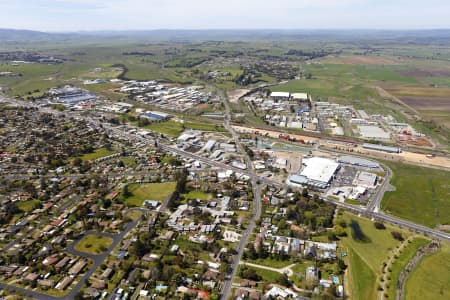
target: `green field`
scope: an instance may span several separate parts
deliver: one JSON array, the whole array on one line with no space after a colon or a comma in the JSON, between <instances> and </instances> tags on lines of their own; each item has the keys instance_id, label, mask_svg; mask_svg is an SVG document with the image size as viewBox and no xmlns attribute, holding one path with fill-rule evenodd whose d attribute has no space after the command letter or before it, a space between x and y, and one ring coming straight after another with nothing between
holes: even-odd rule
<instances>
[{"instance_id":1,"label":"green field","mask_svg":"<svg viewBox=\"0 0 450 300\"><path fill-rule=\"evenodd\" d=\"M100 236L92 234L91 234L82 238L75 246L75 250L91 254L99 254L105 252L112 243L113 242L112 238Z\"/></svg>"},{"instance_id":2,"label":"green field","mask_svg":"<svg viewBox=\"0 0 450 300\"><path fill-rule=\"evenodd\" d=\"M405 239L409 234L406 232L386 224L386 230L377 230L374 226L372 221L358 217L349 213L343 213L342 219L350 224L352 220L357 222L361 231L366 238L362 239L354 238L350 226L346 226L347 237L342 237L340 243L348 253L350 266L349 279L350 293L354 299L375 299L376 287L376 279L381 273L381 269L383 262L387 262L390 251L401 243L394 239L390 232L394 230L402 232Z\"/></svg>"},{"instance_id":3,"label":"green field","mask_svg":"<svg viewBox=\"0 0 450 300\"><path fill-rule=\"evenodd\" d=\"M391 183L396 187L396 191L386 193L382 203L382 209L391 214L431 227L435 227L441 224L450 224L450 172L398 163L392 163L387 163L394 173Z\"/></svg>"},{"instance_id":4,"label":"green field","mask_svg":"<svg viewBox=\"0 0 450 300\"><path fill-rule=\"evenodd\" d=\"M142 206L144 200L151 200L164 201L168 196L174 192L176 184L175 182L167 182L165 183L159 183L137 184L130 184L128 187L129 192L132 193L130 197L124 199L127 206L138 207Z\"/></svg>"},{"instance_id":5,"label":"green field","mask_svg":"<svg viewBox=\"0 0 450 300\"><path fill-rule=\"evenodd\" d=\"M438 252L422 259L422 260L409 276L406 285L406 300L415 300L428 299L439 300L450 299L450 246L448 243L444 243Z\"/></svg>"},{"instance_id":6,"label":"green field","mask_svg":"<svg viewBox=\"0 0 450 300\"><path fill-rule=\"evenodd\" d=\"M410 244L409 242L397 259L395 259L391 266L391 270L390 275L391 278L390 283L390 287L387 291L389 299L395 299L396 291L396 285L399 276L401 272L406 266L410 260L414 257L418 249L427 244L429 240L422 238L414 238Z\"/></svg>"},{"instance_id":7,"label":"green field","mask_svg":"<svg viewBox=\"0 0 450 300\"><path fill-rule=\"evenodd\" d=\"M376 299L376 288L375 284L376 280L376 276L374 272L361 258L355 251L349 249L348 255L348 259L350 264L349 271L350 282L349 283L350 289L351 299Z\"/></svg>"},{"instance_id":8,"label":"green field","mask_svg":"<svg viewBox=\"0 0 450 300\"><path fill-rule=\"evenodd\" d=\"M185 123L176 122L176 121L171 120L164 122L155 122L149 125L144 127L145 128L163 134L173 137L178 137L185 129L189 129L205 131L226 131L222 127L212 124L197 122L186 121Z\"/></svg>"},{"instance_id":9,"label":"green field","mask_svg":"<svg viewBox=\"0 0 450 300\"><path fill-rule=\"evenodd\" d=\"M187 199L199 199L203 201L205 201L213 198L213 196L211 193L207 193L200 191L190 191L189 193L182 195Z\"/></svg>"},{"instance_id":10,"label":"green field","mask_svg":"<svg viewBox=\"0 0 450 300\"><path fill-rule=\"evenodd\" d=\"M117 151L111 150L109 150L105 148L99 148L101 149L96 149L94 152L85 154L80 158L84 161L89 161L104 157L117 153Z\"/></svg>"},{"instance_id":11,"label":"green field","mask_svg":"<svg viewBox=\"0 0 450 300\"><path fill-rule=\"evenodd\" d=\"M25 212L29 212L33 210L40 202L39 200L31 200L27 201L21 201L17 203L17 207L22 211Z\"/></svg>"}]
</instances>

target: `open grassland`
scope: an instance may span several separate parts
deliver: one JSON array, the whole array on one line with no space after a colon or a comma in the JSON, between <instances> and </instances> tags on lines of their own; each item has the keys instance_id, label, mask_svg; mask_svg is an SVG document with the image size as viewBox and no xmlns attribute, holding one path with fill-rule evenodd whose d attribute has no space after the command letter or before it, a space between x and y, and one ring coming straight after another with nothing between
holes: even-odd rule
<instances>
[{"instance_id":1,"label":"open grassland","mask_svg":"<svg viewBox=\"0 0 450 300\"><path fill-rule=\"evenodd\" d=\"M144 200L156 200L161 202L166 200L166 198L174 192L176 184L175 182L167 182L165 183L159 183L137 184L130 184L128 187L128 191L132 194L124 199L127 206L138 207L142 206Z\"/></svg>"},{"instance_id":2,"label":"open grassland","mask_svg":"<svg viewBox=\"0 0 450 300\"><path fill-rule=\"evenodd\" d=\"M350 265L348 276L350 290L349 294L352 295L352 299L375 299L377 285L375 280L381 273L383 262L387 262L388 258L392 250L401 243L391 236L391 231L400 231L405 239L410 233L395 227L386 224L386 229L382 230L376 229L372 221L349 213L344 213L339 218L344 220L348 225L346 231L348 236L341 238L340 243L344 251L349 255L347 260Z\"/></svg>"},{"instance_id":3,"label":"open grassland","mask_svg":"<svg viewBox=\"0 0 450 300\"><path fill-rule=\"evenodd\" d=\"M406 285L406 300L411 300L428 299L439 300L450 299L450 245L447 243L443 243L442 248L436 253L423 258L421 262L420 262L409 276Z\"/></svg>"},{"instance_id":4,"label":"open grassland","mask_svg":"<svg viewBox=\"0 0 450 300\"><path fill-rule=\"evenodd\" d=\"M114 241L110 238L92 234L91 234L82 238L75 246L75 250L83 252L90 254L99 254L105 252L112 243Z\"/></svg>"},{"instance_id":5,"label":"open grassland","mask_svg":"<svg viewBox=\"0 0 450 300\"><path fill-rule=\"evenodd\" d=\"M450 224L450 172L398 163L389 162L387 163L394 173L391 183L396 187L396 191L386 193L382 203L382 209L391 214L431 227L435 227L441 224L445 225Z\"/></svg>"},{"instance_id":6,"label":"open grassland","mask_svg":"<svg viewBox=\"0 0 450 300\"><path fill-rule=\"evenodd\" d=\"M99 148L101 149L96 149L94 152L85 154L80 158L84 161L89 161L104 157L117 153L117 151L111 150L109 150L105 148Z\"/></svg>"}]
</instances>

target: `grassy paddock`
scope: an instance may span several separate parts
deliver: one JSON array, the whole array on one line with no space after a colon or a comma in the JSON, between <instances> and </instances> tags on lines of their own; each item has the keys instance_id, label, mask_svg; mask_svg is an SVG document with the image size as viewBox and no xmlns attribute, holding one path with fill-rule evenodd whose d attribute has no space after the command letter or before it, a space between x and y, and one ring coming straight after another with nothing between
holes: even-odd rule
<instances>
[{"instance_id":1,"label":"grassy paddock","mask_svg":"<svg viewBox=\"0 0 450 300\"><path fill-rule=\"evenodd\" d=\"M349 294L353 295L352 299L375 299L376 287L376 279L381 273L381 269L383 262L387 262L388 258L392 250L401 243L391 236L391 231L400 231L405 239L409 235L408 232L385 223L386 229L382 230L376 229L372 221L345 212L339 218L344 220L348 225L346 231L348 236L341 238L340 244L348 253L348 262L350 263L349 284L350 289ZM359 225L352 225L356 230L350 227L352 220Z\"/></svg>"},{"instance_id":2,"label":"grassy paddock","mask_svg":"<svg viewBox=\"0 0 450 300\"><path fill-rule=\"evenodd\" d=\"M394 173L391 183L396 187L396 191L386 193L382 203L382 209L394 215L431 227L435 227L440 224L450 224L450 188L450 172L422 167L414 166L398 163L389 162L387 163Z\"/></svg>"},{"instance_id":3,"label":"grassy paddock","mask_svg":"<svg viewBox=\"0 0 450 300\"><path fill-rule=\"evenodd\" d=\"M422 260L409 276L406 285L406 299L409 300L430 299L439 300L450 299L450 245L446 242L438 252L422 259Z\"/></svg>"},{"instance_id":4,"label":"grassy paddock","mask_svg":"<svg viewBox=\"0 0 450 300\"><path fill-rule=\"evenodd\" d=\"M165 183L160 183L138 184L132 184L128 186L128 189L131 194L131 196L125 199L124 199L127 206L137 207L142 206L144 200L152 200L163 201L175 190L176 182L167 182Z\"/></svg>"}]
</instances>

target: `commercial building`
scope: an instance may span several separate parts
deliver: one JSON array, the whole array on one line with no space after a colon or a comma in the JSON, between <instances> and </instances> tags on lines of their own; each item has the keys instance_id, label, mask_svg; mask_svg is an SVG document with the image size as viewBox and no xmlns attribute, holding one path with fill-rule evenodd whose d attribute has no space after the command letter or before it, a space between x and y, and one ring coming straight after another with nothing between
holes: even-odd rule
<instances>
[{"instance_id":1,"label":"commercial building","mask_svg":"<svg viewBox=\"0 0 450 300\"><path fill-rule=\"evenodd\" d=\"M330 183L334 175L338 169L340 165L339 163L334 161L330 159L318 157L314 157L303 160L303 164L307 166L301 171L300 175L305 177L309 180L308 184L327 185Z\"/></svg>"},{"instance_id":2,"label":"commercial building","mask_svg":"<svg viewBox=\"0 0 450 300\"><path fill-rule=\"evenodd\" d=\"M401 148L388 146L381 145L375 144L366 143L361 146L365 149L381 151L391 153L401 153Z\"/></svg>"},{"instance_id":3,"label":"commercial building","mask_svg":"<svg viewBox=\"0 0 450 300\"><path fill-rule=\"evenodd\" d=\"M354 184L358 186L361 186L367 188L374 188L377 183L378 177L376 174L367 172L359 172L356 177L354 181Z\"/></svg>"},{"instance_id":4,"label":"commercial building","mask_svg":"<svg viewBox=\"0 0 450 300\"><path fill-rule=\"evenodd\" d=\"M309 100L308 95L307 93L294 93L291 95L293 100L300 101L307 101Z\"/></svg>"},{"instance_id":5,"label":"commercial building","mask_svg":"<svg viewBox=\"0 0 450 300\"><path fill-rule=\"evenodd\" d=\"M338 158L338 162L340 163L353 165L362 167L371 168L379 168L380 166L379 164L373 161L357 157L351 156L342 156Z\"/></svg>"},{"instance_id":6,"label":"commercial building","mask_svg":"<svg viewBox=\"0 0 450 300\"><path fill-rule=\"evenodd\" d=\"M169 114L163 112L155 111L149 111L139 116L141 117L149 119L151 121L152 121L156 122L169 120L172 116Z\"/></svg>"},{"instance_id":7,"label":"commercial building","mask_svg":"<svg viewBox=\"0 0 450 300\"><path fill-rule=\"evenodd\" d=\"M339 168L340 164L330 159L316 157L311 158L303 160L303 164L306 166L299 175L289 175L287 183L289 184L293 184L318 188L324 188L328 187L333 178L334 175Z\"/></svg>"},{"instance_id":8,"label":"commercial building","mask_svg":"<svg viewBox=\"0 0 450 300\"><path fill-rule=\"evenodd\" d=\"M284 101L289 100L291 95L290 94L289 92L272 92L270 96L273 100L280 101Z\"/></svg>"}]
</instances>

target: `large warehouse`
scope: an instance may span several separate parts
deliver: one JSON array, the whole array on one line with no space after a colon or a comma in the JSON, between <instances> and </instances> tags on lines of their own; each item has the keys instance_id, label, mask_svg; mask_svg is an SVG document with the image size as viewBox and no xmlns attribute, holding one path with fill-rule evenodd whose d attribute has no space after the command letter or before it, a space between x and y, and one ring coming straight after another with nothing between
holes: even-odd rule
<instances>
[{"instance_id":1,"label":"large warehouse","mask_svg":"<svg viewBox=\"0 0 450 300\"><path fill-rule=\"evenodd\" d=\"M328 185L331 181L334 175L339 168L340 164L333 160L325 158L317 157L311 157L313 158L304 159L302 163L306 166L299 175L308 178L308 185L316 185L320 187Z\"/></svg>"}]
</instances>

